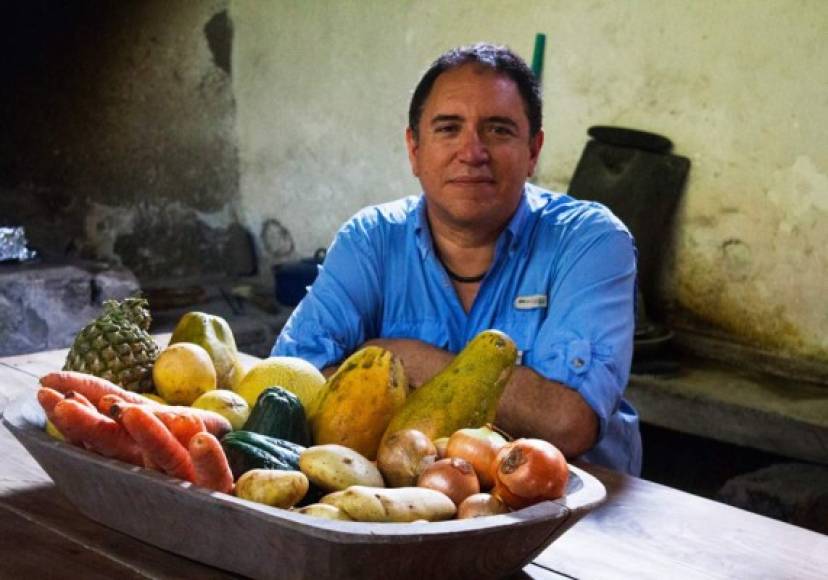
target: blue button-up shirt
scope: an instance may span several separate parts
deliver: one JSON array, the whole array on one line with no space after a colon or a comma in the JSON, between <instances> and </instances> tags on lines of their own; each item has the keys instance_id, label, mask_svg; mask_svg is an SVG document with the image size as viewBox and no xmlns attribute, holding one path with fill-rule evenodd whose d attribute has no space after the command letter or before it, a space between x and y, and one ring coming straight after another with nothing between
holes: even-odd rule
<instances>
[{"instance_id":1,"label":"blue button-up shirt","mask_svg":"<svg viewBox=\"0 0 828 580\"><path fill-rule=\"evenodd\" d=\"M622 397L629 375L633 344L636 261L634 242L624 225L601 205L542 190L527 183L520 206L498 239L494 259L469 312L465 311L433 247L422 195L363 209L340 229L309 292L293 313L273 347L273 355L301 357L322 368L339 362L371 338L415 338L457 354L480 331L493 328L506 332L518 345L521 363L546 378L576 390L597 414L600 426L598 444L583 458L637 476L641 465L641 445L637 413Z\"/></svg>"}]
</instances>

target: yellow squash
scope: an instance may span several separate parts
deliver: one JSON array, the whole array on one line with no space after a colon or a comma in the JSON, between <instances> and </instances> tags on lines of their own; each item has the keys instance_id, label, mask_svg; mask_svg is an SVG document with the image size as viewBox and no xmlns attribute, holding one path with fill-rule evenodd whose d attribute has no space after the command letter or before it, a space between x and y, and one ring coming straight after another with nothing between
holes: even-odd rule
<instances>
[{"instance_id":1,"label":"yellow squash","mask_svg":"<svg viewBox=\"0 0 828 580\"><path fill-rule=\"evenodd\" d=\"M401 362L391 352L376 346L368 346L354 353L342 363L334 375L328 379L323 389L316 412L312 419L313 438L316 445L329 444L345 445L371 460L375 459L381 438L393 415L404 404L408 389L408 383Z\"/></svg>"},{"instance_id":2,"label":"yellow squash","mask_svg":"<svg viewBox=\"0 0 828 580\"><path fill-rule=\"evenodd\" d=\"M509 336L497 330L487 330L480 333L466 345L447 367L413 392L391 421L384 436L405 429L415 429L421 431L433 441L448 436L461 428L475 428L494 421L497 404L514 367L517 356L517 347Z\"/></svg>"}]
</instances>

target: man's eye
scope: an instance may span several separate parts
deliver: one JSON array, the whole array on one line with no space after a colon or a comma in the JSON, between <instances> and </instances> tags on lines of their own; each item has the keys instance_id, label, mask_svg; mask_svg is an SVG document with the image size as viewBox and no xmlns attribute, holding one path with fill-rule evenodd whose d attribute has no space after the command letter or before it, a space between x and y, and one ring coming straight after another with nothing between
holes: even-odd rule
<instances>
[{"instance_id":1,"label":"man's eye","mask_svg":"<svg viewBox=\"0 0 828 580\"><path fill-rule=\"evenodd\" d=\"M513 136L515 133L512 127L504 125L492 125L489 130L494 134L500 136Z\"/></svg>"},{"instance_id":2,"label":"man's eye","mask_svg":"<svg viewBox=\"0 0 828 580\"><path fill-rule=\"evenodd\" d=\"M459 128L455 125L439 125L435 127L435 133L448 134L455 133Z\"/></svg>"}]
</instances>

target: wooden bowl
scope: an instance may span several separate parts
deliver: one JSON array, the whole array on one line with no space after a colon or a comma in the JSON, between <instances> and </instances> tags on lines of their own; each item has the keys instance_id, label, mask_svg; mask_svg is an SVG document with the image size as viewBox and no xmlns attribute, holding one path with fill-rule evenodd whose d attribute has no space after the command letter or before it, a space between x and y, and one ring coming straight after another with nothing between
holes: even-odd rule
<instances>
[{"instance_id":1,"label":"wooden bowl","mask_svg":"<svg viewBox=\"0 0 828 580\"><path fill-rule=\"evenodd\" d=\"M60 490L86 517L166 550L225 570L255 578L375 578L379 579L496 578L518 572L550 544L605 498L605 489L598 479L571 465L567 494L559 500L545 502L507 514L472 519L425 523L388 524L331 521L273 508L202 488L162 474L103 457L51 438L42 430L46 419L32 392L13 401L4 412L3 423L50 476Z\"/></svg>"}]
</instances>

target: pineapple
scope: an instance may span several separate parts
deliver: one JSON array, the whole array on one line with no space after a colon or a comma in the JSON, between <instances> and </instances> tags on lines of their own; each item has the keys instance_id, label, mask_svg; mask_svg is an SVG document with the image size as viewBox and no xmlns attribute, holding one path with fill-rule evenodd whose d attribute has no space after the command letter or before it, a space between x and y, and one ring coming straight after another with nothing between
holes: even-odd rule
<instances>
[{"instance_id":1,"label":"pineapple","mask_svg":"<svg viewBox=\"0 0 828 580\"><path fill-rule=\"evenodd\" d=\"M63 369L86 373L102 377L131 391L142 392L149 392L153 390L152 367L159 353L159 348L148 332L151 321L147 300L140 298L127 298L120 302L113 300L104 301L104 313L82 329L76 337L67 357Z\"/></svg>"}]
</instances>

